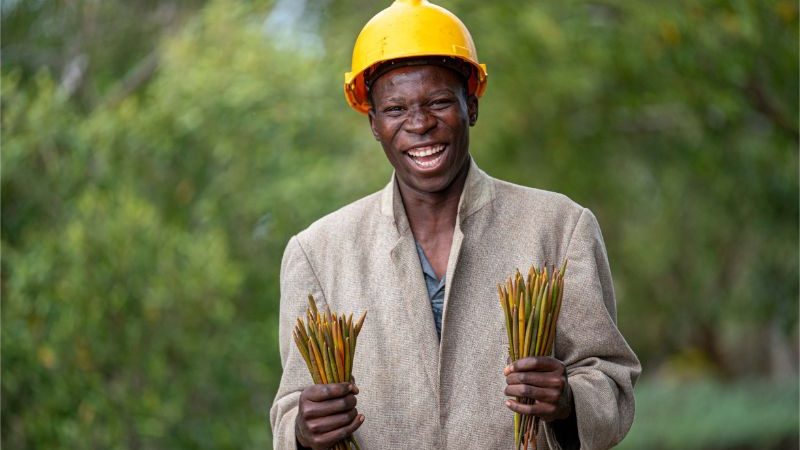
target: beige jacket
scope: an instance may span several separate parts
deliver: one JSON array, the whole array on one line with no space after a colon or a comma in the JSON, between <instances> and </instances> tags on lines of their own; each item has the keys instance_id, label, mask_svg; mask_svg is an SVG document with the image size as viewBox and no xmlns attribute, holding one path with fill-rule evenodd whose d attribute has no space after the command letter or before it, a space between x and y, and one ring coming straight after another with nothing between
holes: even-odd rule
<instances>
[{"instance_id":1,"label":"beige jacket","mask_svg":"<svg viewBox=\"0 0 800 450\"><path fill-rule=\"evenodd\" d=\"M360 390L357 409L367 418L355 435L362 449L513 449L513 413L503 404L505 383L503 373L508 349L503 315L495 288L518 268L524 272L531 264L558 264L569 258L564 299L555 345L555 356L566 364L574 398L579 438L583 449L606 449L623 439L634 418L633 386L642 367L616 326L615 295L603 240L594 214L562 195L515 185L488 177L473 161L462 194L447 270L441 343L438 338L415 242L394 179L381 191L353 203L321 219L290 240L282 260L279 341L284 373L270 414L275 449L295 449L294 425L300 391L313 381L290 335L294 321L305 313L308 292L337 313L369 312L357 344L353 373ZM537 448L559 448L551 429L547 425Z\"/></svg>"}]
</instances>

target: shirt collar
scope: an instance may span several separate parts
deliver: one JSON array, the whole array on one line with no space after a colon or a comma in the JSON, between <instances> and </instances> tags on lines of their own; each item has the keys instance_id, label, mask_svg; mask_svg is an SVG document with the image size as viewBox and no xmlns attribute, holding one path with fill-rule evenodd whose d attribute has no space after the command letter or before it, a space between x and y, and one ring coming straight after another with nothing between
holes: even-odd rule
<instances>
[{"instance_id":1,"label":"shirt collar","mask_svg":"<svg viewBox=\"0 0 800 450\"><path fill-rule=\"evenodd\" d=\"M419 243L415 241L417 251L420 261L422 270L424 274L433 279L437 281L440 281L439 277L437 276L425 254L423 249Z\"/></svg>"}]
</instances>

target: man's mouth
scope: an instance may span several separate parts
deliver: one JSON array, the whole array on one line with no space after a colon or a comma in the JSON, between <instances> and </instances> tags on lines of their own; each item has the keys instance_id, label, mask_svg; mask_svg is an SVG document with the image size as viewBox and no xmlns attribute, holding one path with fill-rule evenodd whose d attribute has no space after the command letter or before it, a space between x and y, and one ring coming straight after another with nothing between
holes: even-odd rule
<instances>
[{"instance_id":1,"label":"man's mouth","mask_svg":"<svg viewBox=\"0 0 800 450\"><path fill-rule=\"evenodd\" d=\"M406 154L418 167L425 168L431 168L436 166L443 158L446 145L444 144L438 144L424 147L418 147L407 151Z\"/></svg>"}]
</instances>

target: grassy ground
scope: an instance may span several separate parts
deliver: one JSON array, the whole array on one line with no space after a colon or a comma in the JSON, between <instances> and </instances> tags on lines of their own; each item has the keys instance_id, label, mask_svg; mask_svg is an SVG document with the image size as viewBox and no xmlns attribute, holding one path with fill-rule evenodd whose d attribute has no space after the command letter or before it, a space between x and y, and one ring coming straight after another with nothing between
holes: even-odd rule
<instances>
[{"instance_id":1,"label":"grassy ground","mask_svg":"<svg viewBox=\"0 0 800 450\"><path fill-rule=\"evenodd\" d=\"M616 448L623 449L650 449L665 450L669 449L740 450L750 449L769 450L798 449L798 435L800 431L798 407L798 379L779 381L756 379L726 383L712 381L692 382L643 382L636 387L637 408L635 422L627 438Z\"/></svg>"}]
</instances>

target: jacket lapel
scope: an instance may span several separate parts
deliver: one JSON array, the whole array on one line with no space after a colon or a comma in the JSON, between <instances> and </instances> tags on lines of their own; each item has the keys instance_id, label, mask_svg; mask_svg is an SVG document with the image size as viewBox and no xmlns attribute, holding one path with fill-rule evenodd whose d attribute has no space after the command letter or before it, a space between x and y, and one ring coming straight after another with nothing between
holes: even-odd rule
<instances>
[{"instance_id":1,"label":"jacket lapel","mask_svg":"<svg viewBox=\"0 0 800 450\"><path fill-rule=\"evenodd\" d=\"M424 369L432 396L438 400L438 353L439 343L427 290L415 243L393 174L392 180L383 191L381 207L383 214L392 217L395 242L390 251L394 278L392 284L396 290L396 298L403 303L405 315L405 324L409 332L408 336L416 342L408 348L418 348L419 360Z\"/></svg>"},{"instance_id":2,"label":"jacket lapel","mask_svg":"<svg viewBox=\"0 0 800 450\"><path fill-rule=\"evenodd\" d=\"M494 189L490 179L486 173L479 169L473 159L470 160L470 167L462 194L459 202L458 213L451 246L446 273L446 284L443 309L442 326L442 342L438 350L438 357L440 361L446 345L448 309L457 308L459 303L470 299L451 299L453 285L462 281L456 280L458 264L464 239L464 234L462 227L466 219L485 206L494 198ZM441 364L437 373L437 379L441 380Z\"/></svg>"}]
</instances>

